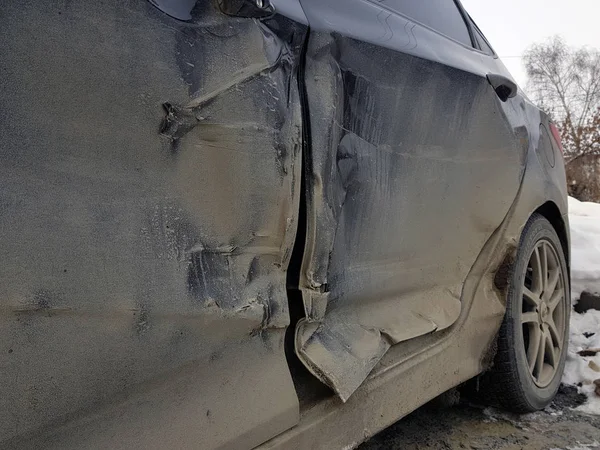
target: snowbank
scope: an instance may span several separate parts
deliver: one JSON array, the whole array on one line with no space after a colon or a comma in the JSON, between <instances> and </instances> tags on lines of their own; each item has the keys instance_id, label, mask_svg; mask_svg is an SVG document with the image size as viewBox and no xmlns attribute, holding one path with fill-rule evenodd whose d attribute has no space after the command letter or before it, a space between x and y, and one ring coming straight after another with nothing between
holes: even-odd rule
<instances>
[{"instance_id":1,"label":"snowbank","mask_svg":"<svg viewBox=\"0 0 600 450\"><path fill-rule=\"evenodd\" d=\"M572 300L576 303L582 291L600 292L600 203L581 202L569 196L569 218L571 234L571 282Z\"/></svg>"},{"instance_id":2,"label":"snowbank","mask_svg":"<svg viewBox=\"0 0 600 450\"><path fill-rule=\"evenodd\" d=\"M571 235L571 254L572 300L575 304L583 291L596 292L600 293L600 204L579 201L569 197L569 216ZM580 386L579 391L585 393L588 397L588 401L577 409L587 413L600 414L600 397L594 393L595 387L594 380L600 379L600 351L594 355L593 352L588 352L589 356L581 356L578 352L588 349L600 349L600 311L590 310L583 314L571 311L570 338L566 366L562 381L566 384Z\"/></svg>"}]
</instances>

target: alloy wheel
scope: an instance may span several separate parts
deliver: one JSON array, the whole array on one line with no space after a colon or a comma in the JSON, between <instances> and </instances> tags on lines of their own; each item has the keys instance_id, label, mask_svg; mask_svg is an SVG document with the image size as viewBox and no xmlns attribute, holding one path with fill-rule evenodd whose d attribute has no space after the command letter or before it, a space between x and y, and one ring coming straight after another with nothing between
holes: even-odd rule
<instances>
[{"instance_id":1,"label":"alloy wheel","mask_svg":"<svg viewBox=\"0 0 600 450\"><path fill-rule=\"evenodd\" d=\"M522 301L521 321L525 348L530 373L535 384L542 388L548 386L553 379L559 366L560 357L563 350L564 335L566 327L565 319L566 315L566 297L563 273L556 250L551 242L542 238L536 245L530 256L524 279Z\"/></svg>"}]
</instances>

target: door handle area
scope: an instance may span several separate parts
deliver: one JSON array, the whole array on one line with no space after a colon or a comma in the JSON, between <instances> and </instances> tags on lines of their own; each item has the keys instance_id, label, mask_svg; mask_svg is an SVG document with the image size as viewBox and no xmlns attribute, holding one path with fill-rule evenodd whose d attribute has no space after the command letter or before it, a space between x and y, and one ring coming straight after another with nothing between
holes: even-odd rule
<instances>
[{"instance_id":1,"label":"door handle area","mask_svg":"<svg viewBox=\"0 0 600 450\"><path fill-rule=\"evenodd\" d=\"M506 77L502 75L494 74L487 74L487 79L502 102L506 102L508 98L512 98L516 96L518 88L515 82Z\"/></svg>"}]
</instances>

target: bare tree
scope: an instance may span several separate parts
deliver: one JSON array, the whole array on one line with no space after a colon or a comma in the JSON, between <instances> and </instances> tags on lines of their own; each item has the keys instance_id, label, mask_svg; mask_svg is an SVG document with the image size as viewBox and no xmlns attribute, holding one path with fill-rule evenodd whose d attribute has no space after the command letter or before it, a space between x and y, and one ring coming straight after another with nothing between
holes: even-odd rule
<instances>
[{"instance_id":1,"label":"bare tree","mask_svg":"<svg viewBox=\"0 0 600 450\"><path fill-rule=\"evenodd\" d=\"M533 45L524 53L524 61L529 80L529 87L539 105L551 115L561 131L567 164L585 155L600 155L600 134L599 130L600 118L600 51L586 48L575 49L568 47L562 38L556 36L543 43Z\"/></svg>"}]
</instances>

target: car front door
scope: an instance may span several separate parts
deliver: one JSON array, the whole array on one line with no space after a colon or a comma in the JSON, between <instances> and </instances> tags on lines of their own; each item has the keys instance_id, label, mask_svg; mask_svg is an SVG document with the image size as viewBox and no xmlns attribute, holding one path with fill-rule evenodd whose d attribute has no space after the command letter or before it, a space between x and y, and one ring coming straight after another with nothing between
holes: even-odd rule
<instances>
[{"instance_id":1,"label":"car front door","mask_svg":"<svg viewBox=\"0 0 600 450\"><path fill-rule=\"evenodd\" d=\"M285 274L296 233L300 195L302 122L296 74L306 29L277 14L262 21L222 14L214 2L199 1L187 22L179 21L152 5L171 2L118 2L97 0L81 2L32 2L3 4L0 27L6 38L0 41L0 188L0 448L251 448L297 424L300 409L284 351L284 336L289 320ZM218 2L224 8L234 2Z\"/></svg>"},{"instance_id":2,"label":"car front door","mask_svg":"<svg viewBox=\"0 0 600 450\"><path fill-rule=\"evenodd\" d=\"M417 336L446 329L455 323L461 311L462 285L486 241L503 220L519 190L525 152L523 130L514 126L519 97L502 102L486 77L502 70L492 57L477 49L460 5L451 0L420 2L404 0L301 0L311 27L304 74L311 131L306 172L307 206L307 236L301 278L306 317L297 327L296 350L304 364L344 400L359 386L389 347ZM504 71L499 79L511 83Z\"/></svg>"}]
</instances>

